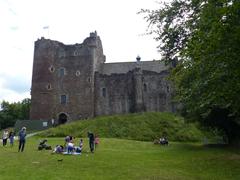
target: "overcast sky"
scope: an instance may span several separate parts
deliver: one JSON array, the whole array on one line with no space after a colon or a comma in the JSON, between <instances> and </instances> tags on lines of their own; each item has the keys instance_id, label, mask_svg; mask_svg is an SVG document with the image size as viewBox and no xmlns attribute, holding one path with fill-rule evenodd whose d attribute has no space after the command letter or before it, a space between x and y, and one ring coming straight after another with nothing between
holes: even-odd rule
<instances>
[{"instance_id":1,"label":"overcast sky","mask_svg":"<svg viewBox=\"0 0 240 180\"><path fill-rule=\"evenodd\" d=\"M12 102L16 102L28 97L30 98L30 92L33 60L34 42L42 36L68 44L82 43L85 38L89 36L89 33L96 30L102 41L104 53L106 56L106 62L134 61L137 55L141 56L142 60L147 60L160 59L160 55L157 51L157 42L150 36L143 35L146 31L148 25L143 18L143 15L136 14L141 8L156 9L158 5L155 0L0 0L0 47L1 51L0 66L0 101L5 100ZM47 25L50 28L44 29Z\"/></svg>"}]
</instances>

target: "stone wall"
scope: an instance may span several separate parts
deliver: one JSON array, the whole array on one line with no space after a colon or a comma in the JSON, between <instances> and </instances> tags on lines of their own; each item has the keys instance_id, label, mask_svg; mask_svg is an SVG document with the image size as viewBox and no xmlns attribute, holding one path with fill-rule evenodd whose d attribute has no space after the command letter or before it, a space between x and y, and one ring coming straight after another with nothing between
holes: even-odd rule
<instances>
[{"instance_id":1,"label":"stone wall","mask_svg":"<svg viewBox=\"0 0 240 180\"><path fill-rule=\"evenodd\" d=\"M125 74L119 74L105 75L97 73L96 72L95 81L95 115L104 115L117 114L128 113L133 112L134 101L133 80L133 72L129 72Z\"/></svg>"},{"instance_id":2,"label":"stone wall","mask_svg":"<svg viewBox=\"0 0 240 180\"><path fill-rule=\"evenodd\" d=\"M122 114L127 113L133 112L150 111L173 111L172 96L172 91L171 86L169 82L166 78L169 72L165 71L158 73L150 71L140 71L137 68L124 74L117 74L105 75L97 73L95 77L95 116L100 115Z\"/></svg>"},{"instance_id":3,"label":"stone wall","mask_svg":"<svg viewBox=\"0 0 240 180\"><path fill-rule=\"evenodd\" d=\"M172 106L172 90L170 82L166 79L169 73L168 71L162 71L161 73L157 73L149 71L143 71L143 99L146 110L147 111L167 111L171 112L173 107Z\"/></svg>"}]
</instances>

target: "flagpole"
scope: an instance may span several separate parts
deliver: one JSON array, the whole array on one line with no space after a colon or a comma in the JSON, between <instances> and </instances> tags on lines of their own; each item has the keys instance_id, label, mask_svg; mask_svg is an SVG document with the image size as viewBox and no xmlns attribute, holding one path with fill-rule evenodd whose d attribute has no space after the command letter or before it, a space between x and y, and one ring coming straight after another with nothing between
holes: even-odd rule
<instances>
[{"instance_id":1,"label":"flagpole","mask_svg":"<svg viewBox=\"0 0 240 180\"><path fill-rule=\"evenodd\" d=\"M45 38L50 38L49 33L49 26L45 26L44 25L43 30L47 30L47 37Z\"/></svg>"}]
</instances>

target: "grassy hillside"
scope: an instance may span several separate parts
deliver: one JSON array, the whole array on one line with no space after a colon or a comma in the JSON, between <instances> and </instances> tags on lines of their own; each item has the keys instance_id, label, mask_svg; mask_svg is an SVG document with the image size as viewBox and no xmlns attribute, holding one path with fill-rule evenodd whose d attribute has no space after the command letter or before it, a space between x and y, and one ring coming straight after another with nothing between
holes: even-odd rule
<instances>
[{"instance_id":1,"label":"grassy hillside","mask_svg":"<svg viewBox=\"0 0 240 180\"><path fill-rule=\"evenodd\" d=\"M197 129L196 125L190 124L185 123L183 118L175 115L171 113L149 112L147 113L130 114L124 115L106 116L98 117L93 119L74 122L54 128L52 128L42 133L41 136L52 137L63 137L69 135L77 137L86 137L88 131L91 131L97 134L101 137L110 138L119 138L151 141L156 138L166 135L170 140L175 141L197 141L201 139L203 135L202 135L201 131Z\"/></svg>"}]
</instances>

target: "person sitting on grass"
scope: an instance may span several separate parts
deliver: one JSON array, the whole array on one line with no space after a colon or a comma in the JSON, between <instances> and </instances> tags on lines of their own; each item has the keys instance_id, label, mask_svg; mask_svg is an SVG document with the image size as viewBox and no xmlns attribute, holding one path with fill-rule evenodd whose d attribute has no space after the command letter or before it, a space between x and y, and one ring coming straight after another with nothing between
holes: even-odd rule
<instances>
[{"instance_id":1,"label":"person sitting on grass","mask_svg":"<svg viewBox=\"0 0 240 180\"><path fill-rule=\"evenodd\" d=\"M64 152L64 147L61 145L56 145L56 146L53 151L53 153L55 153L60 154Z\"/></svg>"},{"instance_id":2,"label":"person sitting on grass","mask_svg":"<svg viewBox=\"0 0 240 180\"><path fill-rule=\"evenodd\" d=\"M70 141L67 145L67 152L68 154L72 154L74 151L74 144L71 142Z\"/></svg>"},{"instance_id":3,"label":"person sitting on grass","mask_svg":"<svg viewBox=\"0 0 240 180\"><path fill-rule=\"evenodd\" d=\"M47 145L46 141L47 143L47 139L43 139L45 140L40 141L38 148L38 150L46 149L47 150L51 150L52 149L51 146Z\"/></svg>"},{"instance_id":4,"label":"person sitting on grass","mask_svg":"<svg viewBox=\"0 0 240 180\"><path fill-rule=\"evenodd\" d=\"M82 151L82 150L80 146L75 146L74 149L75 153L81 153Z\"/></svg>"},{"instance_id":5,"label":"person sitting on grass","mask_svg":"<svg viewBox=\"0 0 240 180\"><path fill-rule=\"evenodd\" d=\"M79 146L82 150L83 147L83 139L80 139Z\"/></svg>"},{"instance_id":6,"label":"person sitting on grass","mask_svg":"<svg viewBox=\"0 0 240 180\"><path fill-rule=\"evenodd\" d=\"M64 147L67 148L67 146L70 141L70 136L66 136L65 139Z\"/></svg>"},{"instance_id":7,"label":"person sitting on grass","mask_svg":"<svg viewBox=\"0 0 240 180\"><path fill-rule=\"evenodd\" d=\"M162 145L168 145L168 141L166 137L162 137L161 139L160 137L159 143Z\"/></svg>"}]
</instances>

